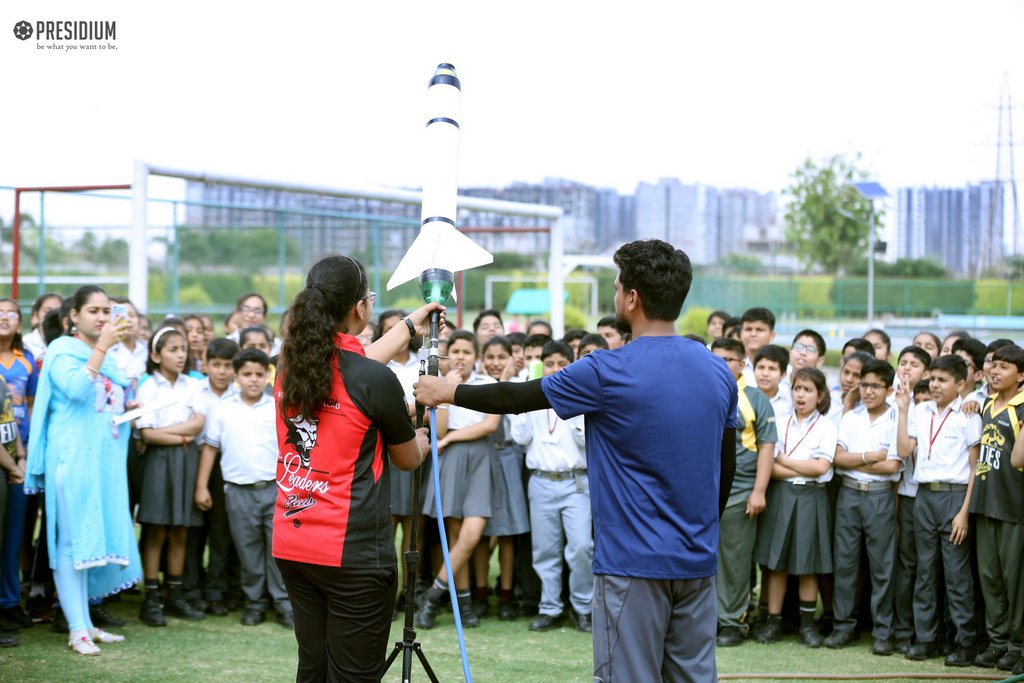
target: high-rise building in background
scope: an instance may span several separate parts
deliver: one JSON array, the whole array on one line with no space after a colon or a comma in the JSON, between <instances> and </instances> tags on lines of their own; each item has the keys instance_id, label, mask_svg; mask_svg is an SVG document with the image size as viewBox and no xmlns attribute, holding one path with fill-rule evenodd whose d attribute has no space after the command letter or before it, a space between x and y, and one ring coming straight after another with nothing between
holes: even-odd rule
<instances>
[{"instance_id":1,"label":"high-rise building in background","mask_svg":"<svg viewBox=\"0 0 1024 683\"><path fill-rule=\"evenodd\" d=\"M961 188L899 188L897 196L896 257L909 259L932 258L953 274L974 276L981 269L1000 264L1005 254L1003 226L1003 191L990 181Z\"/></svg>"},{"instance_id":2,"label":"high-rise building in background","mask_svg":"<svg viewBox=\"0 0 1024 683\"><path fill-rule=\"evenodd\" d=\"M718 219L719 223L718 240L718 253L720 259L732 254L762 257L771 257L786 250L783 226L778 220L778 208L776 195L772 193L762 193L747 189L723 189L718 192Z\"/></svg>"},{"instance_id":3,"label":"high-rise building in background","mask_svg":"<svg viewBox=\"0 0 1024 683\"><path fill-rule=\"evenodd\" d=\"M605 252L632 238L634 218L632 197L619 195L614 189L597 188L574 181L557 178L547 178L540 184L516 182L505 188L461 188L459 194L509 201L557 206L563 209L563 215L560 219L565 252L591 254ZM548 247L547 236L542 233L532 233L544 238L529 239L528 234L506 233L474 233L474 239L490 251L513 251L521 253L543 253ZM511 216L493 215L493 224L486 227L518 227L533 225L537 221ZM479 225L460 222L460 227L485 227ZM474 219L479 220L484 217L477 213Z\"/></svg>"},{"instance_id":4,"label":"high-rise building in background","mask_svg":"<svg viewBox=\"0 0 1024 683\"><path fill-rule=\"evenodd\" d=\"M777 218L777 201L774 193L761 193L747 189L718 189L702 183L687 185L676 179L660 179L657 184L639 183L636 193L636 237L652 237L665 240L686 252L693 264L710 264L734 254L761 258L774 255L784 249L784 235Z\"/></svg>"},{"instance_id":5,"label":"high-rise building in background","mask_svg":"<svg viewBox=\"0 0 1024 683\"><path fill-rule=\"evenodd\" d=\"M661 178L657 184L639 183L636 192L636 238L659 238L686 252L692 264L708 264L718 259L718 202L716 189L700 183L687 185L674 178Z\"/></svg>"}]
</instances>

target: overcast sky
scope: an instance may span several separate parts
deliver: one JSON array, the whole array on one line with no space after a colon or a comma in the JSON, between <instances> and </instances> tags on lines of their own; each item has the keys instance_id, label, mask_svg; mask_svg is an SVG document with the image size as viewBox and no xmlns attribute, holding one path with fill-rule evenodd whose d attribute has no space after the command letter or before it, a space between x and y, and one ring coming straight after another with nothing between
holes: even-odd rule
<instances>
[{"instance_id":1,"label":"overcast sky","mask_svg":"<svg viewBox=\"0 0 1024 683\"><path fill-rule=\"evenodd\" d=\"M0 61L6 74L0 150L0 186L131 182L133 160L222 174L341 186L420 186L423 173L422 144L426 85L438 61L454 62L463 85L459 186L489 186L562 177L632 193L638 182L670 177L728 187L781 191L803 158L862 153L862 166L885 185L956 185L994 178L998 96L1005 71L1018 102L1024 104L1024 2L551 2L194 2L35 2L12 0L0 6ZM71 52L40 49L35 37L23 42L11 34L16 21L116 20L116 50ZM0 192L0 216L9 221L13 209L9 192ZM1017 137L1024 140L1024 106L1018 106Z\"/></svg>"}]
</instances>

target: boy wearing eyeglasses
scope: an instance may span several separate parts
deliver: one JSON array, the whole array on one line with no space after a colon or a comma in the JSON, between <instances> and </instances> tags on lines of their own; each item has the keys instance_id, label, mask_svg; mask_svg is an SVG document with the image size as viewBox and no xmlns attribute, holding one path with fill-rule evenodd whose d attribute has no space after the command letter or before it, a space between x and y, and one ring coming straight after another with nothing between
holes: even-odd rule
<instances>
[{"instance_id":1,"label":"boy wearing eyeglasses","mask_svg":"<svg viewBox=\"0 0 1024 683\"><path fill-rule=\"evenodd\" d=\"M834 631L824 642L827 647L841 649L855 642L856 620L854 616L861 543L866 545L872 590L871 603L874 641L871 650L874 655L892 655L893 615L893 568L896 560L897 514L893 487L904 464L897 452L889 452L895 439L899 412L886 401L893 390L895 371L888 362L872 359L863 364L859 386L862 403L844 414L841 420L834 464L841 480L836 507L834 539Z\"/></svg>"}]
</instances>

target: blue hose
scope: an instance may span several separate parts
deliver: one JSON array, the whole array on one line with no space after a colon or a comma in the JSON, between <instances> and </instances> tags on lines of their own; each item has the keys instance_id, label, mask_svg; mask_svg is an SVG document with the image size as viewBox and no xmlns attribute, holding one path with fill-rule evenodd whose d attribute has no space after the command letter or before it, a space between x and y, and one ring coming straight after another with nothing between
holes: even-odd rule
<instances>
[{"instance_id":1,"label":"blue hose","mask_svg":"<svg viewBox=\"0 0 1024 683\"><path fill-rule=\"evenodd\" d=\"M464 674L465 683L472 683L472 678L470 670L459 608L454 576L452 570L449 551L444 523L444 516L441 503L437 438L436 433L436 408L430 408L430 428L431 451L433 459L432 473L435 489L434 493L439 532L453 613Z\"/></svg>"}]
</instances>

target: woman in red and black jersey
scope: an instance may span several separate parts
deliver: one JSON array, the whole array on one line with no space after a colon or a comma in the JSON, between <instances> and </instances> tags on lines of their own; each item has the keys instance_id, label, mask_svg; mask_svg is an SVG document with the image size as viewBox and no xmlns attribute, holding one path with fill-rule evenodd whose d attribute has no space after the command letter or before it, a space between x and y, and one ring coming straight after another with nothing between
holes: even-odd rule
<instances>
[{"instance_id":1,"label":"woman in red and black jersey","mask_svg":"<svg viewBox=\"0 0 1024 683\"><path fill-rule=\"evenodd\" d=\"M383 364L408 343L411 335L427 332L430 312L441 307L430 303L410 315L364 351L356 337L372 317L375 293L368 291L365 271L356 260L343 256L329 256L316 263L307 274L306 287L297 295L287 314L275 394L279 451L277 504L275 509L273 551L292 603L299 651L297 681L378 681L382 672L396 590L397 560L392 532L388 470L384 461L385 453L399 470L412 470L420 464L430 447L425 430L414 431L397 377Z\"/></svg>"}]
</instances>

